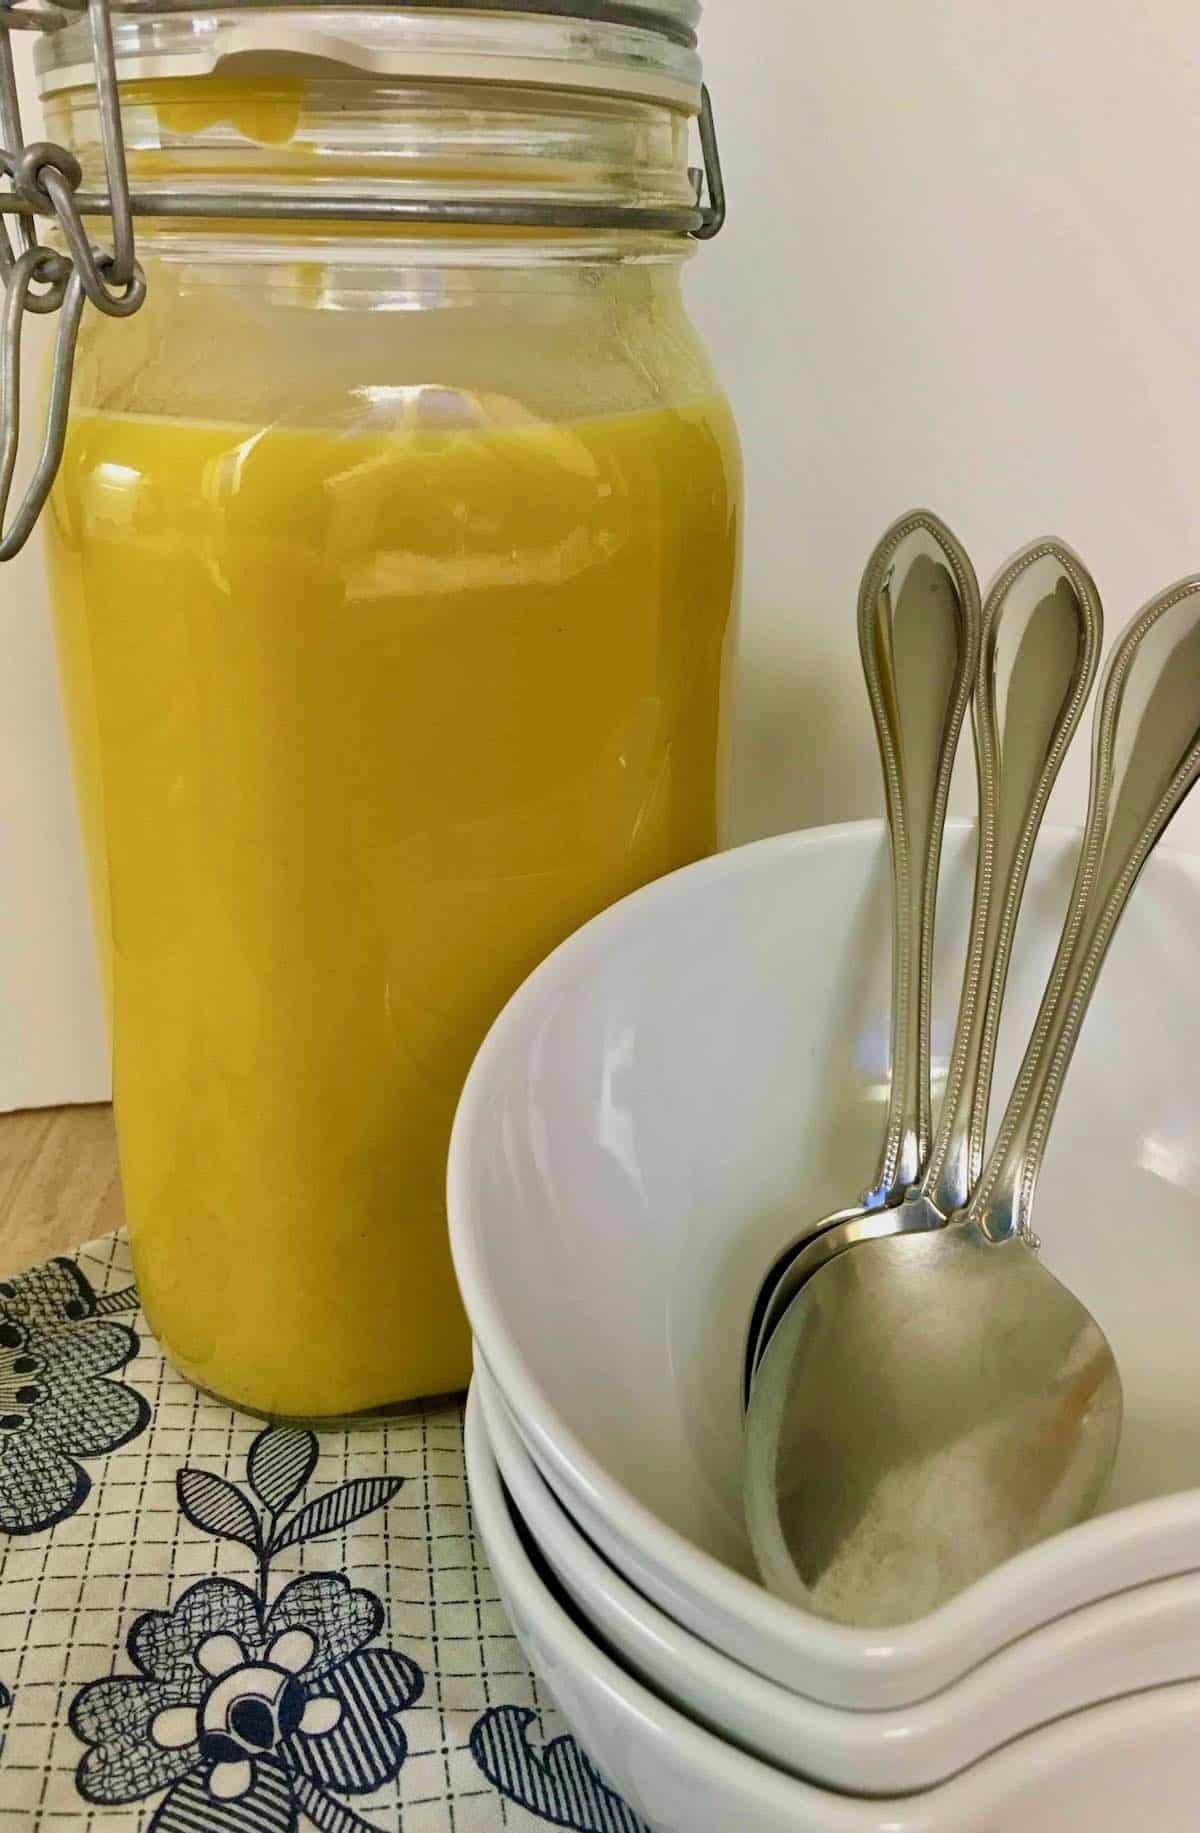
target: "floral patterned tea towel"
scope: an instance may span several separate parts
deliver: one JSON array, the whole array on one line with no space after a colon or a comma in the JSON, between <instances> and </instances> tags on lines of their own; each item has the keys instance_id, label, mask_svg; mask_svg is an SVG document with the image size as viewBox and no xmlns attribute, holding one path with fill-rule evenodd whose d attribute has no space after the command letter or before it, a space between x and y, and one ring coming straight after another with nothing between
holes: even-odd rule
<instances>
[{"instance_id":1,"label":"floral patterned tea towel","mask_svg":"<svg viewBox=\"0 0 1200 1833\"><path fill-rule=\"evenodd\" d=\"M264 1425L196 1392L165 1363L140 1317L125 1238L119 1235L0 1284L0 1828L96 1833L531 1833L549 1826L589 1833L644 1833L639 1820L604 1784L555 1714L520 1654L472 1531L464 1485L461 1410L448 1406L380 1424L323 1433Z\"/></svg>"}]
</instances>

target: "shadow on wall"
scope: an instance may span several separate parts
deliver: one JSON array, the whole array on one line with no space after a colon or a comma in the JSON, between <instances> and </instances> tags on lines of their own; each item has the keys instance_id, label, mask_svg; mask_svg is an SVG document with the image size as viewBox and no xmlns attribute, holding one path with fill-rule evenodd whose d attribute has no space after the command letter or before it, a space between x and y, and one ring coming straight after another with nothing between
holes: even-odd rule
<instances>
[{"instance_id":1,"label":"shadow on wall","mask_svg":"<svg viewBox=\"0 0 1200 1833\"><path fill-rule=\"evenodd\" d=\"M855 670L846 668L848 657L806 649L803 654L745 644L739 661L734 714L734 774L729 844L740 844L793 829L883 815L883 802L869 709L864 688ZM766 628L769 621L756 615L743 626Z\"/></svg>"}]
</instances>

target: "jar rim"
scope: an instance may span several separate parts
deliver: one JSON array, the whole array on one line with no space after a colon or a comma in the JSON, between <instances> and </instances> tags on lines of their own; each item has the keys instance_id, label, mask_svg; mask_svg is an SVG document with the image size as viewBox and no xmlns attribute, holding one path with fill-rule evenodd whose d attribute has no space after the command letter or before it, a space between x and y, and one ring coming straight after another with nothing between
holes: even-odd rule
<instances>
[{"instance_id":1,"label":"jar rim","mask_svg":"<svg viewBox=\"0 0 1200 1833\"><path fill-rule=\"evenodd\" d=\"M361 78L540 86L629 96L698 113L702 72L695 45L699 0L350 0L331 6L296 0L282 6L263 0L227 0L219 7L199 8L167 0L110 0L117 78L126 81L224 75L319 74L349 81ZM34 61L42 96L94 83L91 31L85 18L39 36Z\"/></svg>"}]
</instances>

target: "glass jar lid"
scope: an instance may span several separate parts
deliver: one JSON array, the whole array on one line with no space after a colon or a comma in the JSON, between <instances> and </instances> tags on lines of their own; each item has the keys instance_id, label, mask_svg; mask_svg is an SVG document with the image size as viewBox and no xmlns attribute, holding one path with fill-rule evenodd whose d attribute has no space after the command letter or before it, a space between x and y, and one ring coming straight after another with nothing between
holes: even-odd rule
<instances>
[{"instance_id":1,"label":"glass jar lid","mask_svg":"<svg viewBox=\"0 0 1200 1833\"><path fill-rule=\"evenodd\" d=\"M113 43L118 81L225 75L331 74L426 82L451 81L554 88L631 97L698 114L701 100L701 64L696 48L697 0L518 0L473 0L392 0L392 4L268 5L256 0L207 9L141 0L111 0ZM35 52L42 95L94 83L91 33L85 18L43 34Z\"/></svg>"},{"instance_id":2,"label":"glass jar lid","mask_svg":"<svg viewBox=\"0 0 1200 1833\"><path fill-rule=\"evenodd\" d=\"M595 229L712 238L725 222L725 198L711 107L695 43L700 0L347 0L335 7L304 0L229 0L204 9L170 0L0 0L0 170L0 272L6 292L0 322L0 369L9 378L20 373L22 325L29 314L59 314L40 456L23 498L11 514L8 507L20 430L17 386L0 391L0 443L9 457L0 468L0 562L18 552L36 523L63 453L76 337L86 302L110 317L132 316L145 301L146 277L136 258L136 218L382 223L568 231ZM533 195L443 195L431 184L426 195L328 195L316 185L131 188L122 120L122 88L212 76L254 80L293 79L314 90L448 88L500 96L540 91L562 106L661 114L672 149L685 156L690 116L697 116L703 167L680 166L687 182L679 192L644 199L622 184L616 196L549 195L542 181ZM62 115L85 121L79 152L91 138L103 156L104 189L85 183L85 165L70 144L25 140L10 38L15 28L40 34L34 58L42 92ZM37 225L49 215L57 222L59 245L40 240ZM110 220L111 248L96 244L91 223Z\"/></svg>"}]
</instances>

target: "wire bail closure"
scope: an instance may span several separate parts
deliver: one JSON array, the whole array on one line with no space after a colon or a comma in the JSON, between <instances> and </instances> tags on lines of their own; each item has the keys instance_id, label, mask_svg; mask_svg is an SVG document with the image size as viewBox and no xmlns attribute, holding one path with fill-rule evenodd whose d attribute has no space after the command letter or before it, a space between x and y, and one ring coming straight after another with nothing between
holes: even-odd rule
<instances>
[{"instance_id":1,"label":"wire bail closure","mask_svg":"<svg viewBox=\"0 0 1200 1833\"><path fill-rule=\"evenodd\" d=\"M77 337L85 303L118 319L135 314L146 298L146 279L135 255L135 216L444 223L502 227L659 230L709 240L726 221L725 193L709 91L702 86L698 125L703 165L688 169L696 198L693 210L543 203L536 200L461 204L436 200L304 199L263 192L250 197L164 191L132 193L129 188L110 8L132 13L185 11L179 0L0 0L0 172L10 183L0 194L0 273L5 287L0 323L0 561L11 559L25 546L52 487L65 445ZM12 31L55 31L74 23L85 9L89 20L106 176L105 193L83 192L80 162L66 149L51 142L24 142L11 39ZM23 498L9 519L8 508L20 445L22 332L26 314L61 313L55 340L47 415L40 455ZM620 0L489 0L495 8L656 25L657 21ZM112 249L100 250L89 241L83 218L98 216L112 222ZM62 254L38 240L38 218L54 217L68 250ZM221 0L220 11L268 7L272 0ZM417 4L447 4L447 0L416 0Z\"/></svg>"},{"instance_id":2,"label":"wire bail closure","mask_svg":"<svg viewBox=\"0 0 1200 1833\"><path fill-rule=\"evenodd\" d=\"M109 194L113 201L114 245L112 251L96 251L89 242L75 197L83 174L72 153L49 142L24 143L12 50L11 29L51 30L69 22L71 14L49 6L19 8L19 3L0 7L0 164L12 187L0 205L0 269L6 290L0 325L0 560L10 559L24 547L52 486L64 448L76 343L83 307L88 299L110 316L126 316L140 308L145 296L145 280L136 260L108 0L88 0ZM8 523L7 510L19 449L22 332L26 313L46 314L61 312L55 344L46 427L39 459L22 501ZM51 213L59 221L69 253L61 254L37 240L36 218ZM5 215L14 217L11 234Z\"/></svg>"}]
</instances>

